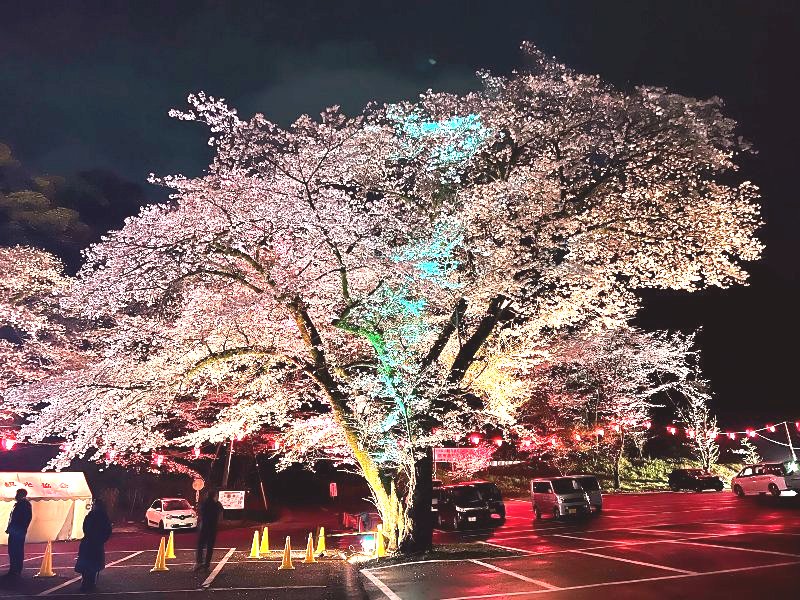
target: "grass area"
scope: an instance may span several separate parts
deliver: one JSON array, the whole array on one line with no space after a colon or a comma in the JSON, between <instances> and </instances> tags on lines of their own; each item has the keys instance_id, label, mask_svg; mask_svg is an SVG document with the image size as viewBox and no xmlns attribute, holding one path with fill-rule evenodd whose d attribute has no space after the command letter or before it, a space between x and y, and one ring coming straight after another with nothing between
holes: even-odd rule
<instances>
[{"instance_id":1,"label":"grass area","mask_svg":"<svg viewBox=\"0 0 800 600\"><path fill-rule=\"evenodd\" d=\"M595 473L605 493L661 491L668 489L667 480L671 471L676 468L700 468L699 464L694 461L686 459L646 459L635 461L623 459L620 470L620 489L613 490L611 471L579 467L569 470L568 472ZM500 467L492 467L487 471L480 473L475 477L495 482L506 497L528 497L530 480L536 477L558 475L556 471L549 471L525 464ZM711 471L719 476L728 487L731 479L738 472L742 465L738 464L720 465L713 465Z\"/></svg>"}]
</instances>

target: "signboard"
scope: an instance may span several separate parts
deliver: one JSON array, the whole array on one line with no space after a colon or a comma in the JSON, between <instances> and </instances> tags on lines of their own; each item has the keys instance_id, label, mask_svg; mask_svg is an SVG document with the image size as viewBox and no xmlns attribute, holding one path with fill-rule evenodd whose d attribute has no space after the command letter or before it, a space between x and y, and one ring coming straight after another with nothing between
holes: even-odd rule
<instances>
[{"instance_id":1,"label":"signboard","mask_svg":"<svg viewBox=\"0 0 800 600\"><path fill-rule=\"evenodd\" d=\"M218 492L218 498L220 502L225 510L239 510L244 509L245 491L222 490Z\"/></svg>"},{"instance_id":2,"label":"signboard","mask_svg":"<svg viewBox=\"0 0 800 600\"><path fill-rule=\"evenodd\" d=\"M337 483L335 482L330 482L329 485L329 494L330 498L334 499L337 497L338 493Z\"/></svg>"},{"instance_id":3,"label":"signboard","mask_svg":"<svg viewBox=\"0 0 800 600\"><path fill-rule=\"evenodd\" d=\"M474 458L480 453L485 452L481 448L465 447L460 448L433 448L433 461L436 463L455 463Z\"/></svg>"}]
</instances>

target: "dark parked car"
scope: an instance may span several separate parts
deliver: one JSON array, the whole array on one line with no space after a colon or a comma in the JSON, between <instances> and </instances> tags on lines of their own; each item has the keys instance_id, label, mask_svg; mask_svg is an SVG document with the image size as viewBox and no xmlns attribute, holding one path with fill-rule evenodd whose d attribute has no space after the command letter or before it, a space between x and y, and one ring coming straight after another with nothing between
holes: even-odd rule
<instances>
[{"instance_id":1,"label":"dark parked car","mask_svg":"<svg viewBox=\"0 0 800 600\"><path fill-rule=\"evenodd\" d=\"M501 493L496 484L484 481L467 482L477 488L479 492L486 502L489 510L489 517L492 519L499 519L501 523L505 521L506 513L505 507Z\"/></svg>"},{"instance_id":2,"label":"dark parked car","mask_svg":"<svg viewBox=\"0 0 800 600\"><path fill-rule=\"evenodd\" d=\"M479 525L487 522L490 514L488 504L475 485L469 484L455 484L438 488L439 495L438 502L438 526L456 530L466 526Z\"/></svg>"},{"instance_id":3,"label":"dark parked car","mask_svg":"<svg viewBox=\"0 0 800 600\"><path fill-rule=\"evenodd\" d=\"M669 476L668 483L671 490L675 491L684 490L693 490L699 492L708 489L720 491L724 488L724 484L719 477L701 469L674 469Z\"/></svg>"}]
</instances>

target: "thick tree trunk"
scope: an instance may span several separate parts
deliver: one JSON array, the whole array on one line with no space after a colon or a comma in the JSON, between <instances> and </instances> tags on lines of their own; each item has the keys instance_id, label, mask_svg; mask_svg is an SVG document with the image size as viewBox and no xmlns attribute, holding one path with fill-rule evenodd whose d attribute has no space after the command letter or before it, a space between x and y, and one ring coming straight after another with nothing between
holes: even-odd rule
<instances>
[{"instance_id":1,"label":"thick tree trunk","mask_svg":"<svg viewBox=\"0 0 800 600\"><path fill-rule=\"evenodd\" d=\"M401 552L408 554L428 551L432 549L433 525L433 519L431 510L432 500L432 484L433 468L432 449L428 448L424 456L417 460L415 466L415 477L416 481L409 511L409 516L411 520L411 530L409 535L400 546Z\"/></svg>"}]
</instances>

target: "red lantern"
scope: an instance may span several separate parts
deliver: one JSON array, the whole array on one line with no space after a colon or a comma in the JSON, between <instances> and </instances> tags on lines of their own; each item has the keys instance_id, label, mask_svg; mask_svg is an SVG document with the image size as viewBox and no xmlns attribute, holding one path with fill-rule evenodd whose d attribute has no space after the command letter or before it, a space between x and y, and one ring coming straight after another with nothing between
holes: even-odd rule
<instances>
[{"instance_id":1,"label":"red lantern","mask_svg":"<svg viewBox=\"0 0 800 600\"><path fill-rule=\"evenodd\" d=\"M192 454L194 459L198 459L200 457L201 451L200 447L199 446L195 446L192 451Z\"/></svg>"},{"instance_id":2,"label":"red lantern","mask_svg":"<svg viewBox=\"0 0 800 600\"><path fill-rule=\"evenodd\" d=\"M727 433L727 435L731 440L735 440L736 438L736 433L734 432L731 432Z\"/></svg>"},{"instance_id":3,"label":"red lantern","mask_svg":"<svg viewBox=\"0 0 800 600\"><path fill-rule=\"evenodd\" d=\"M500 436L496 436L491 439L492 443L499 447L502 446L503 442L503 438Z\"/></svg>"},{"instance_id":4,"label":"red lantern","mask_svg":"<svg viewBox=\"0 0 800 600\"><path fill-rule=\"evenodd\" d=\"M155 457L155 463L157 467L161 467L163 463L164 459L164 455L162 454L156 454Z\"/></svg>"},{"instance_id":5,"label":"red lantern","mask_svg":"<svg viewBox=\"0 0 800 600\"><path fill-rule=\"evenodd\" d=\"M16 444L16 440L12 438L3 438L2 442L2 446L3 450L9 451L13 449Z\"/></svg>"},{"instance_id":6,"label":"red lantern","mask_svg":"<svg viewBox=\"0 0 800 600\"><path fill-rule=\"evenodd\" d=\"M774 425L770 424L766 426L769 431L774 433L776 431L776 427Z\"/></svg>"},{"instance_id":7,"label":"red lantern","mask_svg":"<svg viewBox=\"0 0 800 600\"><path fill-rule=\"evenodd\" d=\"M526 439L521 440L520 444L521 448L526 449L531 447L532 443L530 439L524 438Z\"/></svg>"},{"instance_id":8,"label":"red lantern","mask_svg":"<svg viewBox=\"0 0 800 600\"><path fill-rule=\"evenodd\" d=\"M676 435L677 429L675 426L669 426L665 429L667 429L668 433L672 435Z\"/></svg>"},{"instance_id":9,"label":"red lantern","mask_svg":"<svg viewBox=\"0 0 800 600\"><path fill-rule=\"evenodd\" d=\"M719 433L717 432L713 432L709 431L708 433L707 431L707 437L709 437L714 440L716 440L718 437Z\"/></svg>"},{"instance_id":10,"label":"red lantern","mask_svg":"<svg viewBox=\"0 0 800 600\"><path fill-rule=\"evenodd\" d=\"M756 436L756 432L752 429L746 429L746 435L749 437L753 438Z\"/></svg>"},{"instance_id":11,"label":"red lantern","mask_svg":"<svg viewBox=\"0 0 800 600\"><path fill-rule=\"evenodd\" d=\"M270 446L272 450L278 450L280 447L280 443L278 439L274 438L270 441Z\"/></svg>"},{"instance_id":12,"label":"red lantern","mask_svg":"<svg viewBox=\"0 0 800 600\"><path fill-rule=\"evenodd\" d=\"M471 433L468 438L470 443L474 445L478 445L483 437L478 433Z\"/></svg>"}]
</instances>

